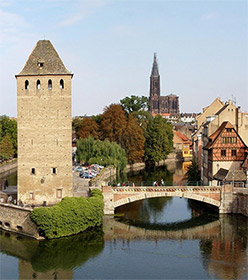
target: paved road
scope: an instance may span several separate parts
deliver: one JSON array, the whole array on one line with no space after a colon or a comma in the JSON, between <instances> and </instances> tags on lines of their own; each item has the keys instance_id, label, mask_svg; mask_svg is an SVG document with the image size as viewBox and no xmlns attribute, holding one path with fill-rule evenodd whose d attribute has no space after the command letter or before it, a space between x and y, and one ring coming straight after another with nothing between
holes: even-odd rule
<instances>
[{"instance_id":1,"label":"paved road","mask_svg":"<svg viewBox=\"0 0 248 280\"><path fill-rule=\"evenodd\" d=\"M74 190L73 192L74 196L88 196L89 187L89 183L90 179L84 179L79 177L79 172L73 171L73 182Z\"/></svg>"}]
</instances>

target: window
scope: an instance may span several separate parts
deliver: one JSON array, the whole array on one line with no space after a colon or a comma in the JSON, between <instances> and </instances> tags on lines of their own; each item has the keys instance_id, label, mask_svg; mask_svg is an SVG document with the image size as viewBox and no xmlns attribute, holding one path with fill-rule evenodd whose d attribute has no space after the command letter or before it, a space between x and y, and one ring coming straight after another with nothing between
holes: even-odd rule
<instances>
[{"instance_id":1,"label":"window","mask_svg":"<svg viewBox=\"0 0 248 280\"><path fill-rule=\"evenodd\" d=\"M30 199L34 199L34 194L35 193L31 192L30 192L29 196L30 194Z\"/></svg>"},{"instance_id":2,"label":"window","mask_svg":"<svg viewBox=\"0 0 248 280\"><path fill-rule=\"evenodd\" d=\"M221 150L221 156L225 157L226 155L226 150Z\"/></svg>"},{"instance_id":3,"label":"window","mask_svg":"<svg viewBox=\"0 0 248 280\"><path fill-rule=\"evenodd\" d=\"M29 81L27 79L25 82L25 90L28 90L29 88Z\"/></svg>"},{"instance_id":4,"label":"window","mask_svg":"<svg viewBox=\"0 0 248 280\"><path fill-rule=\"evenodd\" d=\"M226 128L226 132L232 132L232 128Z\"/></svg>"},{"instance_id":5,"label":"window","mask_svg":"<svg viewBox=\"0 0 248 280\"><path fill-rule=\"evenodd\" d=\"M62 189L57 189L56 192L56 197L60 199L61 197L62 199Z\"/></svg>"},{"instance_id":6,"label":"window","mask_svg":"<svg viewBox=\"0 0 248 280\"><path fill-rule=\"evenodd\" d=\"M37 80L36 86L37 90L40 90L40 80Z\"/></svg>"},{"instance_id":7,"label":"window","mask_svg":"<svg viewBox=\"0 0 248 280\"><path fill-rule=\"evenodd\" d=\"M31 175L35 175L35 168L31 168Z\"/></svg>"},{"instance_id":8,"label":"window","mask_svg":"<svg viewBox=\"0 0 248 280\"><path fill-rule=\"evenodd\" d=\"M48 89L52 89L52 80L50 78L48 81Z\"/></svg>"},{"instance_id":9,"label":"window","mask_svg":"<svg viewBox=\"0 0 248 280\"><path fill-rule=\"evenodd\" d=\"M38 66L39 68L43 68L44 64L43 62L38 62Z\"/></svg>"},{"instance_id":10,"label":"window","mask_svg":"<svg viewBox=\"0 0 248 280\"><path fill-rule=\"evenodd\" d=\"M57 172L56 168L52 168L52 174L55 174L53 175L57 174Z\"/></svg>"},{"instance_id":11,"label":"window","mask_svg":"<svg viewBox=\"0 0 248 280\"><path fill-rule=\"evenodd\" d=\"M62 78L60 81L60 89L64 89L64 80Z\"/></svg>"},{"instance_id":12,"label":"window","mask_svg":"<svg viewBox=\"0 0 248 280\"><path fill-rule=\"evenodd\" d=\"M221 139L221 143L228 144L233 143L237 143L237 137L222 137Z\"/></svg>"},{"instance_id":13,"label":"window","mask_svg":"<svg viewBox=\"0 0 248 280\"><path fill-rule=\"evenodd\" d=\"M236 156L237 155L237 151L236 150L232 150L231 153L232 156Z\"/></svg>"}]
</instances>

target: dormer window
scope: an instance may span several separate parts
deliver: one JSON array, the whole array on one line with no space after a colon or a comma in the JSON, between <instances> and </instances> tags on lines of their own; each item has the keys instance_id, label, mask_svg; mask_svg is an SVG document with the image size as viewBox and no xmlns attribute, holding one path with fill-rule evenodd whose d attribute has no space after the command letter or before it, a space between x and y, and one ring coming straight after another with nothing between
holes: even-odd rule
<instances>
[{"instance_id":1,"label":"dormer window","mask_svg":"<svg viewBox=\"0 0 248 280\"><path fill-rule=\"evenodd\" d=\"M52 80L50 78L48 81L48 89L52 89Z\"/></svg>"},{"instance_id":2,"label":"dormer window","mask_svg":"<svg viewBox=\"0 0 248 280\"><path fill-rule=\"evenodd\" d=\"M43 68L44 64L43 62L38 62L38 66L40 69Z\"/></svg>"}]
</instances>

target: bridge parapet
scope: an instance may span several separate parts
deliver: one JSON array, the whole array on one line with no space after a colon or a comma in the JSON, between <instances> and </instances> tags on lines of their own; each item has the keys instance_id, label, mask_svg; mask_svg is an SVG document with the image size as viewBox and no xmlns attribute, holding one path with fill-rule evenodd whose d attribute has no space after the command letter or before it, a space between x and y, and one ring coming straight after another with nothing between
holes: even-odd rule
<instances>
[{"instance_id":1,"label":"bridge parapet","mask_svg":"<svg viewBox=\"0 0 248 280\"><path fill-rule=\"evenodd\" d=\"M104 187L103 191L105 206L105 214L114 214L114 209L122 205L128 204L138 200L148 199L147 198L172 196L181 197L192 199L208 203L217 207L220 207L220 201L221 187L215 186L160 186L156 187L152 186L144 187Z\"/></svg>"}]
</instances>

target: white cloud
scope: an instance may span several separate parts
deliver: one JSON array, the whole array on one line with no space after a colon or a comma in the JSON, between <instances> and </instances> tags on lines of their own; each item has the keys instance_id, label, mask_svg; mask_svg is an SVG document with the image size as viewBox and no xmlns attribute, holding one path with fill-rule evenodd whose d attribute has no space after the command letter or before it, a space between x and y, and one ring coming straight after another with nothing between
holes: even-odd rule
<instances>
[{"instance_id":1,"label":"white cloud","mask_svg":"<svg viewBox=\"0 0 248 280\"><path fill-rule=\"evenodd\" d=\"M91 14L92 14L98 10L99 8L103 7L111 2L113 0L94 0L80 1L81 0L72 2L75 6L74 5L74 10L71 14L67 15L65 19L58 23L60 24L57 25L62 26L70 26L75 24L79 22Z\"/></svg>"},{"instance_id":2,"label":"white cloud","mask_svg":"<svg viewBox=\"0 0 248 280\"><path fill-rule=\"evenodd\" d=\"M216 12L212 12L210 13L204 14L202 17L203 20L208 21L214 19L218 17L218 13Z\"/></svg>"}]
</instances>

